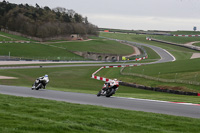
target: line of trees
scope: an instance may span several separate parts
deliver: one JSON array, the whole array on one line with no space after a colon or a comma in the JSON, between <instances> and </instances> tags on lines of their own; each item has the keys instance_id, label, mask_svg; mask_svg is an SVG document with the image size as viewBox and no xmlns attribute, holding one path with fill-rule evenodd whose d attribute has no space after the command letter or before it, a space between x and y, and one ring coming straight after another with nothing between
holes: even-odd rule
<instances>
[{"instance_id":1,"label":"line of trees","mask_svg":"<svg viewBox=\"0 0 200 133\"><path fill-rule=\"evenodd\" d=\"M73 10L68 10L64 8L61 7L57 7L53 9L51 9L47 6L44 7L40 7L37 3L35 6L31 6L27 4L18 4L20 5L10 3L5 1L1 2L0 3L0 28L1 28L22 33L31 36L43 38L49 37L53 37L61 35L65 35L78 34L83 36L86 35L98 35L98 27L88 22L88 18L81 15L77 13Z\"/></svg>"}]
</instances>

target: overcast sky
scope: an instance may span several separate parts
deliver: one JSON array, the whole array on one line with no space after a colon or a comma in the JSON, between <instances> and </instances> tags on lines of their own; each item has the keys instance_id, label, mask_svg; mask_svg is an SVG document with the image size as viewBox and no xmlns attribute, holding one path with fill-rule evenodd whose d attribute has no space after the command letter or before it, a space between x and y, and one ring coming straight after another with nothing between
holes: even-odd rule
<instances>
[{"instance_id":1,"label":"overcast sky","mask_svg":"<svg viewBox=\"0 0 200 133\"><path fill-rule=\"evenodd\" d=\"M35 6L36 3L42 7L47 6L51 8L59 7L63 7L67 9L72 9L83 16L83 17L87 16L89 21L94 24L101 28L131 29L138 30L193 30L193 27L196 26L198 31L200 30L200 0L6 0L11 3L22 4L29 3L27 4Z\"/></svg>"}]
</instances>

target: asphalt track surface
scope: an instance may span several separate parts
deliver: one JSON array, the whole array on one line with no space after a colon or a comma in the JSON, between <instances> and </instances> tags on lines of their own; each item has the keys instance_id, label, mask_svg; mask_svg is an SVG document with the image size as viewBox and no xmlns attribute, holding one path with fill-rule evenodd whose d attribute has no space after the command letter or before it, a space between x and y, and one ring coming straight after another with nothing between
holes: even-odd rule
<instances>
[{"instance_id":1,"label":"asphalt track surface","mask_svg":"<svg viewBox=\"0 0 200 133\"><path fill-rule=\"evenodd\" d=\"M108 98L104 97L98 97L94 94L89 94L77 93L67 92L48 90L41 90L37 91L30 88L25 87L9 86L0 85L0 93L3 94L19 96L39 98L48 99L73 103L84 104L95 105L113 108L118 108L123 109L140 111L158 113L178 116L182 116L196 118L200 118L200 106L198 105L192 104L188 104L174 103L163 101L150 100L140 99L131 98L113 97ZM174 61L175 59L172 55L165 50L158 47L148 45L144 44L138 44L140 45L144 45L150 47L155 51L161 56L160 60L153 63L158 63ZM43 65L44 68L57 67L64 67L89 66L120 65L124 65L121 63L117 64L86 64L66 65L44 66ZM27 66L19 67L21 66L17 67L0 67L0 69L17 69L34 68L38 68L38 66ZM144 63L147 64L153 64L151 63Z\"/></svg>"},{"instance_id":2,"label":"asphalt track surface","mask_svg":"<svg viewBox=\"0 0 200 133\"><path fill-rule=\"evenodd\" d=\"M126 98L120 97L109 97L111 98L103 97L97 97L96 95L92 94L75 93L71 92L65 92L49 90L44 89L40 90L31 90L31 88L24 87L8 86L0 85L0 93L3 94L19 96L26 97L30 97L46 99L59 101L63 101L73 103L95 105L106 107L123 109L140 111L158 113L172 115L178 116L182 116L196 118L200 118L200 106L196 105L189 105L174 103L172 103L164 101L148 100L142 99Z\"/></svg>"}]
</instances>

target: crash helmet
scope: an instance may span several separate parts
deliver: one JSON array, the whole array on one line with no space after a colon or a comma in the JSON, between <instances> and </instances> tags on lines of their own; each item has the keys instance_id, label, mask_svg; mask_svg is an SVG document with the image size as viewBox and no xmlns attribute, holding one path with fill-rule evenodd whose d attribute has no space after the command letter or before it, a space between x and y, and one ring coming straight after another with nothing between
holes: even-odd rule
<instances>
[{"instance_id":1,"label":"crash helmet","mask_svg":"<svg viewBox=\"0 0 200 133\"><path fill-rule=\"evenodd\" d=\"M114 81L117 81L117 79L114 79Z\"/></svg>"},{"instance_id":2,"label":"crash helmet","mask_svg":"<svg viewBox=\"0 0 200 133\"><path fill-rule=\"evenodd\" d=\"M44 77L48 77L48 75L46 73Z\"/></svg>"}]
</instances>

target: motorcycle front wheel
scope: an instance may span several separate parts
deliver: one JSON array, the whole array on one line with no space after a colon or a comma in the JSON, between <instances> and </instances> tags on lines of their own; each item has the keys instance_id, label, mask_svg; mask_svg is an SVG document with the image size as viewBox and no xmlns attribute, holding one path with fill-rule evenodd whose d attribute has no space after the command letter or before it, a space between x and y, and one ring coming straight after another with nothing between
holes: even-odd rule
<instances>
[{"instance_id":1,"label":"motorcycle front wheel","mask_svg":"<svg viewBox=\"0 0 200 133\"><path fill-rule=\"evenodd\" d=\"M101 89L97 94L98 98L101 94Z\"/></svg>"}]
</instances>

